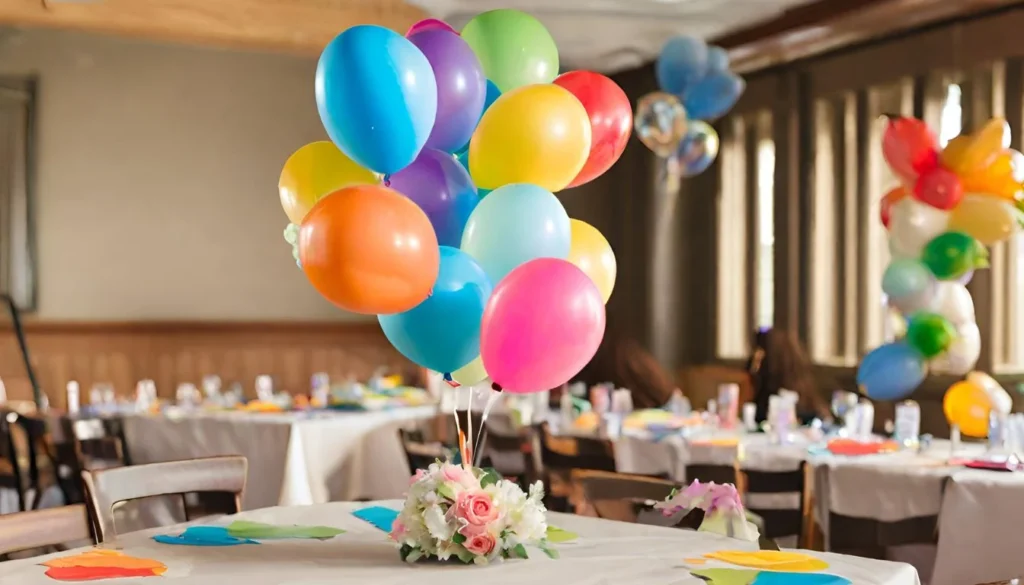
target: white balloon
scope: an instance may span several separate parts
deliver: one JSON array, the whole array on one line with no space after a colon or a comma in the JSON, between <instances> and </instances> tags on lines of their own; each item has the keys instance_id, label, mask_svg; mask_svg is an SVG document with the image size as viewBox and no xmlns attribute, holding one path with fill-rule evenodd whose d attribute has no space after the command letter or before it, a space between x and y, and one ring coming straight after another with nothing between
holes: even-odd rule
<instances>
[{"instance_id":1,"label":"white balloon","mask_svg":"<svg viewBox=\"0 0 1024 585\"><path fill-rule=\"evenodd\" d=\"M905 197L892 207L889 228L890 241L889 246L893 256L899 258L920 258L923 249L931 240L947 231L950 216L949 212L941 210L920 202L910 197Z\"/></svg>"},{"instance_id":2,"label":"white balloon","mask_svg":"<svg viewBox=\"0 0 1024 585\"><path fill-rule=\"evenodd\" d=\"M974 371L967 374L967 380L976 384L983 389L990 402L992 410L1001 414L1009 414L1012 410L1013 403L1012 399L1006 390L994 379L989 375L983 372Z\"/></svg>"},{"instance_id":3,"label":"white balloon","mask_svg":"<svg viewBox=\"0 0 1024 585\"><path fill-rule=\"evenodd\" d=\"M959 376L965 375L973 369L980 356L981 344L980 330L975 322L959 325L957 329L957 336L945 352L931 361L930 366L932 372L949 374Z\"/></svg>"},{"instance_id":4,"label":"white balloon","mask_svg":"<svg viewBox=\"0 0 1024 585\"><path fill-rule=\"evenodd\" d=\"M938 291L929 310L946 318L955 326L974 323L976 319L973 299L970 293L964 285L954 281L943 281L938 284Z\"/></svg>"},{"instance_id":5,"label":"white balloon","mask_svg":"<svg viewBox=\"0 0 1024 585\"><path fill-rule=\"evenodd\" d=\"M918 311L929 310L939 302L939 288L934 284L925 290L913 295L896 298L890 297L888 303L903 315L908 316Z\"/></svg>"}]
</instances>

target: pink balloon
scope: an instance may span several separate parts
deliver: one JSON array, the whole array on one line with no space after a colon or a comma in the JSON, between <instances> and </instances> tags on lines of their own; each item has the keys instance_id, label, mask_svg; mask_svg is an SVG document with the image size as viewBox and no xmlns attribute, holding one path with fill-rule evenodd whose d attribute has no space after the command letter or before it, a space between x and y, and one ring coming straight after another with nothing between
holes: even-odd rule
<instances>
[{"instance_id":1,"label":"pink balloon","mask_svg":"<svg viewBox=\"0 0 1024 585\"><path fill-rule=\"evenodd\" d=\"M455 34L459 34L452 27L443 21L436 19L429 18L420 21L411 26L407 32L405 37L409 37L416 33L428 30L445 30Z\"/></svg>"},{"instance_id":2,"label":"pink balloon","mask_svg":"<svg viewBox=\"0 0 1024 585\"><path fill-rule=\"evenodd\" d=\"M530 393L548 390L566 383L581 370L595 355L605 332L605 307L599 290L585 273L565 259L539 258L520 265L505 276L495 287L483 314L481 324L481 355L484 367L494 382L510 393Z\"/></svg>"}]
</instances>

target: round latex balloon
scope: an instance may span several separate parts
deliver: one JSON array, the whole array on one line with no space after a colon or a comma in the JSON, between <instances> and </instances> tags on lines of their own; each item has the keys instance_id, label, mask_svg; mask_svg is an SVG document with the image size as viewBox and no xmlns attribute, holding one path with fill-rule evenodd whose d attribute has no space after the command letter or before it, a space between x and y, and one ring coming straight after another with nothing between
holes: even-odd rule
<instances>
[{"instance_id":1,"label":"round latex balloon","mask_svg":"<svg viewBox=\"0 0 1024 585\"><path fill-rule=\"evenodd\" d=\"M299 256L298 240L299 230L300 229L298 225L290 222L284 231L284 239L290 246L292 250L292 255L297 265L301 270L301 264Z\"/></svg>"},{"instance_id":2,"label":"round latex balloon","mask_svg":"<svg viewBox=\"0 0 1024 585\"><path fill-rule=\"evenodd\" d=\"M567 258L571 247L571 226L569 217L557 197L542 188L529 184L513 184L495 190L481 200L467 222L463 235L461 249L476 259L494 283L500 283L507 274L520 265L533 259L546 257L563 259Z\"/></svg>"},{"instance_id":3,"label":"round latex balloon","mask_svg":"<svg viewBox=\"0 0 1024 585\"><path fill-rule=\"evenodd\" d=\"M908 259L895 259L887 266L882 279L882 290L889 298L890 303L904 313L922 308L935 295L937 283L930 270L918 260Z\"/></svg>"},{"instance_id":4,"label":"round latex balloon","mask_svg":"<svg viewBox=\"0 0 1024 585\"><path fill-rule=\"evenodd\" d=\"M709 48L703 40L695 37L687 36L680 36L671 39L665 43L655 65L656 78L660 87L670 94L681 95L706 75L709 68ZM716 65L721 65L720 56L716 56Z\"/></svg>"},{"instance_id":5,"label":"round latex balloon","mask_svg":"<svg viewBox=\"0 0 1024 585\"><path fill-rule=\"evenodd\" d=\"M308 214L301 225L299 237L300 262L309 281L325 298L345 310L363 314L386 314L408 311L426 299L438 275L439 257L437 240L427 215L409 199L390 189L377 185L361 185L344 188L322 199Z\"/></svg>"},{"instance_id":6,"label":"round latex balloon","mask_svg":"<svg viewBox=\"0 0 1024 585\"><path fill-rule=\"evenodd\" d=\"M869 353L862 359L857 374L857 384L868 397L877 400L900 400L912 393L925 378L927 370L923 356L915 350L904 343L897 342L880 346Z\"/></svg>"},{"instance_id":7,"label":"round latex balloon","mask_svg":"<svg viewBox=\"0 0 1024 585\"><path fill-rule=\"evenodd\" d=\"M617 268L614 253L610 245L601 232L589 224L576 219L570 219L571 233L571 239L570 248L567 260L582 270L596 284L604 303L608 302L614 287Z\"/></svg>"},{"instance_id":8,"label":"round latex balloon","mask_svg":"<svg viewBox=\"0 0 1024 585\"><path fill-rule=\"evenodd\" d=\"M695 176L705 171L713 164L719 151L720 141L717 133L712 126L702 121L690 121L686 135L668 159L668 171L674 175L685 178Z\"/></svg>"},{"instance_id":9,"label":"round latex balloon","mask_svg":"<svg viewBox=\"0 0 1024 585\"><path fill-rule=\"evenodd\" d=\"M409 40L422 51L431 65L437 87L437 107L436 120L425 147L454 153L469 141L483 112L487 90L487 82L478 59L466 42L456 34L444 30L435 29L422 31L409 35Z\"/></svg>"},{"instance_id":10,"label":"round latex balloon","mask_svg":"<svg viewBox=\"0 0 1024 585\"><path fill-rule=\"evenodd\" d=\"M977 268L984 268L988 266L988 250L971 236L961 232L945 232L931 240L925 247L922 253L922 261L939 280L954 280Z\"/></svg>"},{"instance_id":11,"label":"round latex balloon","mask_svg":"<svg viewBox=\"0 0 1024 585\"><path fill-rule=\"evenodd\" d=\"M880 204L880 218L884 227L889 228L891 219L892 207L901 200L906 197L907 193L904 187L900 186L892 189L882 197Z\"/></svg>"},{"instance_id":12,"label":"round latex balloon","mask_svg":"<svg viewBox=\"0 0 1024 585\"><path fill-rule=\"evenodd\" d=\"M976 318L972 296L964 284L952 280L938 283L934 299L930 306L931 311L944 317L955 326L974 323Z\"/></svg>"},{"instance_id":13,"label":"round latex balloon","mask_svg":"<svg viewBox=\"0 0 1024 585\"><path fill-rule=\"evenodd\" d=\"M599 291L589 277L568 261L552 258L539 258L526 263L512 271L496 287L483 315L481 326L481 357L485 368L492 380L506 392L529 393L545 391L566 383L582 369L596 353L604 334L605 326L605 308Z\"/></svg>"},{"instance_id":14,"label":"round latex balloon","mask_svg":"<svg viewBox=\"0 0 1024 585\"><path fill-rule=\"evenodd\" d=\"M479 14L468 22L462 30L462 36L479 58L487 78L493 81L503 93L526 85L550 83L558 74L559 62L557 47L549 32L536 18L524 12L511 9L498 9Z\"/></svg>"},{"instance_id":15,"label":"round latex balloon","mask_svg":"<svg viewBox=\"0 0 1024 585\"><path fill-rule=\"evenodd\" d=\"M455 248L441 245L439 273L430 294L422 303L405 312L378 316L381 327L391 344L402 354L418 365L444 373L449 373L460 368L479 355L480 323L485 305L492 292L491 282L482 269L469 255Z\"/></svg>"},{"instance_id":16,"label":"round latex balloon","mask_svg":"<svg viewBox=\"0 0 1024 585\"><path fill-rule=\"evenodd\" d=\"M984 372L972 371L967 374L966 381L973 383L981 387L988 397L990 402L992 411L1002 414L1011 414L1013 403L1012 399L1005 389L993 378Z\"/></svg>"},{"instance_id":17,"label":"round latex balloon","mask_svg":"<svg viewBox=\"0 0 1024 585\"><path fill-rule=\"evenodd\" d=\"M899 117L888 120L883 136L882 145L883 156L895 174L905 181L915 182L919 175L936 167L938 163L938 142L934 134L924 121L912 118Z\"/></svg>"},{"instance_id":18,"label":"round latex balloon","mask_svg":"<svg viewBox=\"0 0 1024 585\"><path fill-rule=\"evenodd\" d=\"M455 34L459 33L449 25L443 21L438 19L429 18L420 21L412 25L406 33L407 38L419 32L434 30L446 31Z\"/></svg>"},{"instance_id":19,"label":"round latex balloon","mask_svg":"<svg viewBox=\"0 0 1024 585\"><path fill-rule=\"evenodd\" d=\"M587 112L577 98L560 86L548 84L523 87L503 94L485 113L471 139L469 151L469 166L471 175L478 188L493 189L515 183L531 183L552 192L561 191L574 180L586 163L591 148L591 125Z\"/></svg>"},{"instance_id":20,"label":"round latex balloon","mask_svg":"<svg viewBox=\"0 0 1024 585\"><path fill-rule=\"evenodd\" d=\"M1009 238L1017 228L1017 211L1007 200L979 195L971 195L964 198L956 208L951 212L949 225L948 229L970 235L987 247Z\"/></svg>"},{"instance_id":21,"label":"round latex balloon","mask_svg":"<svg viewBox=\"0 0 1024 585\"><path fill-rule=\"evenodd\" d=\"M957 330L957 335L945 353L932 360L929 364L931 371L938 374L948 374L958 376L965 375L974 368L980 356L981 344L980 330L973 321L959 326Z\"/></svg>"},{"instance_id":22,"label":"round latex balloon","mask_svg":"<svg viewBox=\"0 0 1024 585\"><path fill-rule=\"evenodd\" d=\"M957 425L963 435L975 438L984 438L988 435L989 417L992 406L990 399L984 389L975 382L965 380L954 384L947 391L943 400L943 410L948 422L952 425Z\"/></svg>"},{"instance_id":23,"label":"round latex balloon","mask_svg":"<svg viewBox=\"0 0 1024 585\"><path fill-rule=\"evenodd\" d=\"M358 25L345 30L327 45L319 59L315 81L315 96L321 120L330 138L345 154L359 165L382 174L394 173L412 162L426 143L434 125L437 109L437 85L430 63L420 50L407 39L386 28L369 25Z\"/></svg>"},{"instance_id":24,"label":"round latex balloon","mask_svg":"<svg viewBox=\"0 0 1024 585\"><path fill-rule=\"evenodd\" d=\"M471 386L481 382L488 378L488 374L484 368L482 358L479 355L467 364L456 370L451 372L451 376L454 381L464 386Z\"/></svg>"},{"instance_id":25,"label":"round latex balloon","mask_svg":"<svg viewBox=\"0 0 1024 585\"><path fill-rule=\"evenodd\" d=\"M933 358L947 350L952 343L957 333L954 325L941 315L928 312L919 312L911 317L908 323L905 341L910 346L926 358Z\"/></svg>"},{"instance_id":26,"label":"round latex balloon","mask_svg":"<svg viewBox=\"0 0 1024 585\"><path fill-rule=\"evenodd\" d=\"M591 145L587 160L583 167L567 187L573 187L589 182L607 171L619 158L627 145L631 130L633 115L629 99L620 87L612 80L602 75L588 71L574 71L559 76L553 83L564 88L578 99L588 114L591 127Z\"/></svg>"},{"instance_id":27,"label":"round latex balloon","mask_svg":"<svg viewBox=\"0 0 1024 585\"><path fill-rule=\"evenodd\" d=\"M964 193L962 185L959 177L951 171L940 167L936 167L922 173L915 184L913 194L916 199L938 209L945 210L950 210L956 207L962 201Z\"/></svg>"},{"instance_id":28,"label":"round latex balloon","mask_svg":"<svg viewBox=\"0 0 1024 585\"><path fill-rule=\"evenodd\" d=\"M292 154L286 162L279 178L279 193L282 206L291 223L299 224L319 199L342 188L352 185L378 183L378 178L374 173L358 165L346 156L330 141L320 141L305 145Z\"/></svg>"},{"instance_id":29,"label":"round latex balloon","mask_svg":"<svg viewBox=\"0 0 1024 585\"><path fill-rule=\"evenodd\" d=\"M941 163L951 171L960 175L971 175L990 167L1001 152L1009 146L1010 129L1005 119L995 118L988 122L978 131L971 135L962 135L951 140L941 154Z\"/></svg>"},{"instance_id":30,"label":"round latex balloon","mask_svg":"<svg viewBox=\"0 0 1024 585\"><path fill-rule=\"evenodd\" d=\"M949 219L949 213L935 208L920 202L907 196L893 206L889 228L890 246L894 256L902 258L920 258L925 246L932 240L946 231Z\"/></svg>"},{"instance_id":31,"label":"round latex balloon","mask_svg":"<svg viewBox=\"0 0 1024 585\"><path fill-rule=\"evenodd\" d=\"M634 129L641 142L657 155L663 157L671 156L687 133L688 124L686 112L678 98L673 95L661 92L654 92L643 97L638 102L634 120Z\"/></svg>"},{"instance_id":32,"label":"round latex balloon","mask_svg":"<svg viewBox=\"0 0 1024 585\"><path fill-rule=\"evenodd\" d=\"M1024 179L1021 175L1024 168L1022 164L1024 157L1020 152L1013 150L1005 150L995 158L992 164L973 173L964 174L961 178L965 192L1011 200L1021 191L1021 183Z\"/></svg>"},{"instance_id":33,"label":"round latex balloon","mask_svg":"<svg viewBox=\"0 0 1024 585\"><path fill-rule=\"evenodd\" d=\"M730 59L726 50L718 46L708 46L707 51L707 66L708 72L721 72L728 71L730 66Z\"/></svg>"},{"instance_id":34,"label":"round latex balloon","mask_svg":"<svg viewBox=\"0 0 1024 585\"><path fill-rule=\"evenodd\" d=\"M433 227L440 245L455 247L460 245L464 227L479 200L476 188L464 167L452 155L437 150L425 149L411 165L389 177L391 188L407 196L425 212Z\"/></svg>"},{"instance_id":35,"label":"round latex balloon","mask_svg":"<svg viewBox=\"0 0 1024 585\"><path fill-rule=\"evenodd\" d=\"M683 101L688 117L692 120L714 120L728 112L737 102L745 89L745 81L740 77L728 71L719 71L710 73L696 83L684 93Z\"/></svg>"}]
</instances>

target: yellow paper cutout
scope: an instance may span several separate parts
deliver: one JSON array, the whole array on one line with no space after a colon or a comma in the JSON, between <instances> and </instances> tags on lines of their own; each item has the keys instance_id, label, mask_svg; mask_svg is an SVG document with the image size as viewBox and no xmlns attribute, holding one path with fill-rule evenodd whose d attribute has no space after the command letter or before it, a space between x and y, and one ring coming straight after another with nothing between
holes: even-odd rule
<instances>
[{"instance_id":1,"label":"yellow paper cutout","mask_svg":"<svg viewBox=\"0 0 1024 585\"><path fill-rule=\"evenodd\" d=\"M813 572L827 569L829 565L825 561L805 554L787 551L721 551L705 554L705 557L745 567L776 571L795 572Z\"/></svg>"}]
</instances>

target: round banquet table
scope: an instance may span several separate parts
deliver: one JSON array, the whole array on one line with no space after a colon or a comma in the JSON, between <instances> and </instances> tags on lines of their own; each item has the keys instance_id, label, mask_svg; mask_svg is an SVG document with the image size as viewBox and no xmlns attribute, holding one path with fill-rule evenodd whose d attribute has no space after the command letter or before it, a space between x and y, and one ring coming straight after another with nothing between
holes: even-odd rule
<instances>
[{"instance_id":1,"label":"round banquet table","mask_svg":"<svg viewBox=\"0 0 1024 585\"><path fill-rule=\"evenodd\" d=\"M561 585L596 585L612 583L643 583L647 585L702 585L706 582L690 574L689 565L696 570L730 566L714 561L697 565L687 560L721 550L756 550L757 545L707 533L626 523L549 512L549 524L579 534L577 541L556 545L561 558L554 560L531 548L529 560L514 560L483 567L446 563L419 563L411 565L399 561L397 548L383 532L351 515L353 510L373 504L399 509L399 500L375 503L340 503L261 509L213 521L220 526L239 519L282 525L320 525L343 529L347 532L329 540L280 540L235 546L205 547L160 544L150 538L156 534L178 534L183 527L167 528L126 534L101 546L132 556L159 561L167 567L163 577L181 585L199 585L237 582L249 585L325 585L337 583L373 583L377 585L449 585L460 582L486 583L492 585L557 582ZM834 554L802 551L826 561L830 566L823 572L844 577L856 585L920 585L916 571L910 565ZM89 549L80 549L37 558L0 563L0 582L21 585L54 585L40 563L56 557L69 557ZM149 579L129 578L103 581L112 585L146 583Z\"/></svg>"}]
</instances>

